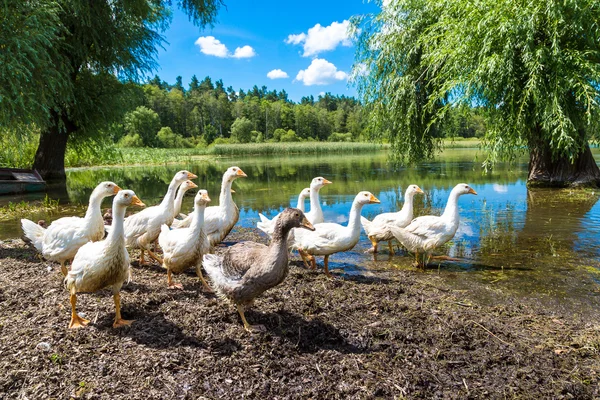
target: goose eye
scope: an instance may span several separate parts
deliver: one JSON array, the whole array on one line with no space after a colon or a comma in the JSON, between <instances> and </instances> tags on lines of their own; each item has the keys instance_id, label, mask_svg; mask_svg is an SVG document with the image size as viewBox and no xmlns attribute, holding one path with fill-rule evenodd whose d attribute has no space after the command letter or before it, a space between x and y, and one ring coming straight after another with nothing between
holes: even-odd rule
<instances>
[{"instance_id":1,"label":"goose eye","mask_svg":"<svg viewBox=\"0 0 600 400\"><path fill-rule=\"evenodd\" d=\"M299 214L297 213L294 215L297 217L299 217Z\"/></svg>"},{"instance_id":2,"label":"goose eye","mask_svg":"<svg viewBox=\"0 0 600 400\"><path fill-rule=\"evenodd\" d=\"M369 195L365 193L364 196L368 196Z\"/></svg>"},{"instance_id":3,"label":"goose eye","mask_svg":"<svg viewBox=\"0 0 600 400\"><path fill-rule=\"evenodd\" d=\"M124 194L124 197L127 198L130 196L128 194Z\"/></svg>"}]
</instances>

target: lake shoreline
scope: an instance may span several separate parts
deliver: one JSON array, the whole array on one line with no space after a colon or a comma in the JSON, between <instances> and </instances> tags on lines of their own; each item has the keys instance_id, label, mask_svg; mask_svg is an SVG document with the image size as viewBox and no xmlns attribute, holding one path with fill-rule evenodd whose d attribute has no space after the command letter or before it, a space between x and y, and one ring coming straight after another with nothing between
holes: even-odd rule
<instances>
[{"instance_id":1,"label":"lake shoreline","mask_svg":"<svg viewBox=\"0 0 600 400\"><path fill-rule=\"evenodd\" d=\"M166 290L166 273L156 263L141 267L132 253L133 281L122 288L123 317L137 320L131 327L118 330L111 329L114 310L109 290L78 297L78 309L94 322L87 328L76 331L68 331L69 301L56 265L52 271L19 239L0 242L0 278L3 283L0 300L5 310L0 320L1 391L28 397L51 397L170 398L175 397L272 398L301 397L324 398L416 397L421 398L508 397L531 398L592 398L600 396L600 321L595 317L574 315L561 309L548 309L543 302L526 301L496 292L496 305L479 305L468 292L455 290L439 275L397 269L372 277L340 276L334 280L327 279L321 271L306 270L294 256L289 275L282 285L265 293L247 314L250 323L265 325L266 333L246 334L233 307L213 295L204 293L192 271L174 277L186 288L182 291ZM238 229L227 238L229 243L247 239L266 241L255 229Z\"/></svg>"}]
</instances>

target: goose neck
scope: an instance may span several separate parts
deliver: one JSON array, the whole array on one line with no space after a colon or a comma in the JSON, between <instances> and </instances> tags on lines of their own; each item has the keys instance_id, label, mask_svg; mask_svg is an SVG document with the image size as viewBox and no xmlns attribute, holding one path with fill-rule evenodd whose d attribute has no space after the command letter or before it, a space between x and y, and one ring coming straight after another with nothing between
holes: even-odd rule
<instances>
[{"instance_id":1,"label":"goose neck","mask_svg":"<svg viewBox=\"0 0 600 400\"><path fill-rule=\"evenodd\" d=\"M109 242L116 242L119 238L124 239L124 219L125 215L126 207L118 204L113 204L112 211L113 216L112 225L108 235L106 239Z\"/></svg>"},{"instance_id":2,"label":"goose neck","mask_svg":"<svg viewBox=\"0 0 600 400\"><path fill-rule=\"evenodd\" d=\"M195 205L194 212L194 216L190 225L190 228L198 238L204 223L204 217L206 206L207 205L203 205L201 206Z\"/></svg>"},{"instance_id":3,"label":"goose neck","mask_svg":"<svg viewBox=\"0 0 600 400\"><path fill-rule=\"evenodd\" d=\"M352 205L349 215L349 219L348 226L353 235L356 234L360 235L361 222L360 224L361 211L364 204L359 203L355 200Z\"/></svg>"},{"instance_id":4,"label":"goose neck","mask_svg":"<svg viewBox=\"0 0 600 400\"><path fill-rule=\"evenodd\" d=\"M458 197L461 195L455 191L451 192L446 205L444 212L441 216L449 220L458 220Z\"/></svg>"},{"instance_id":5,"label":"goose neck","mask_svg":"<svg viewBox=\"0 0 600 400\"><path fill-rule=\"evenodd\" d=\"M231 196L232 181L228 179L224 176L223 178L220 195L219 198L219 206L222 207L227 207L232 206L230 205L233 204L232 194Z\"/></svg>"}]
</instances>

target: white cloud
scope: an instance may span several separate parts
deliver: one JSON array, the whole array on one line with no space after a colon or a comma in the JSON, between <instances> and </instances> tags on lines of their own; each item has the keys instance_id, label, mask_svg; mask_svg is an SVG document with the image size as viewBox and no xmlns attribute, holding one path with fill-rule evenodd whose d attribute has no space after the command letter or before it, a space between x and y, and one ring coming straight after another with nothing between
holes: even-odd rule
<instances>
[{"instance_id":1,"label":"white cloud","mask_svg":"<svg viewBox=\"0 0 600 400\"><path fill-rule=\"evenodd\" d=\"M301 33L296 35L292 34L289 35L285 42L289 44L299 44L303 42L306 38L306 34L305 33Z\"/></svg>"},{"instance_id":2,"label":"white cloud","mask_svg":"<svg viewBox=\"0 0 600 400\"><path fill-rule=\"evenodd\" d=\"M318 85L324 85L332 83L338 80L348 80L348 75L345 71L338 70L336 66L324 59L314 58L306 70L300 70L296 76L296 80L302 82L305 86Z\"/></svg>"},{"instance_id":3,"label":"white cloud","mask_svg":"<svg viewBox=\"0 0 600 400\"><path fill-rule=\"evenodd\" d=\"M254 49L250 46L246 45L242 47L238 47L232 55L226 46L213 36L207 36L205 37L199 37L195 42L196 45L200 47L200 51L204 54L214 56L221 58L250 58L256 55Z\"/></svg>"},{"instance_id":4,"label":"white cloud","mask_svg":"<svg viewBox=\"0 0 600 400\"><path fill-rule=\"evenodd\" d=\"M348 19L341 22L334 22L328 26L324 27L318 24L308 30L308 33L293 34L289 35L285 42L289 44L302 44L304 50L303 57L309 57L325 51L334 50L338 45L347 46L351 46L351 41L348 34L349 23Z\"/></svg>"},{"instance_id":5,"label":"white cloud","mask_svg":"<svg viewBox=\"0 0 600 400\"><path fill-rule=\"evenodd\" d=\"M247 45L244 45L246 46L236 48L235 53L231 56L234 58L250 58L256 55L255 51L254 50L251 46Z\"/></svg>"},{"instance_id":6,"label":"white cloud","mask_svg":"<svg viewBox=\"0 0 600 400\"><path fill-rule=\"evenodd\" d=\"M280 69L274 69L267 73L267 77L271 79L276 79L289 78L288 74L284 71Z\"/></svg>"},{"instance_id":7,"label":"white cloud","mask_svg":"<svg viewBox=\"0 0 600 400\"><path fill-rule=\"evenodd\" d=\"M229 53L226 46L213 36L209 36L205 37L200 37L196 40L195 44L199 46L202 53L205 54L223 58L227 57Z\"/></svg>"}]
</instances>

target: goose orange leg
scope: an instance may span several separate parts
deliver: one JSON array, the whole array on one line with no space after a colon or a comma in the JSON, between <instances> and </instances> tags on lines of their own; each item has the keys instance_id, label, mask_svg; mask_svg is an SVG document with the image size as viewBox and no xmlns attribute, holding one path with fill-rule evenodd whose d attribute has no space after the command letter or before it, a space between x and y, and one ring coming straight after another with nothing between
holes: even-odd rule
<instances>
[{"instance_id":1,"label":"goose orange leg","mask_svg":"<svg viewBox=\"0 0 600 400\"><path fill-rule=\"evenodd\" d=\"M261 325L250 325L247 321L245 317L245 309L243 305L237 303L236 307L244 325L244 329L249 332L252 333L259 331L264 331L265 327Z\"/></svg>"},{"instance_id":2,"label":"goose orange leg","mask_svg":"<svg viewBox=\"0 0 600 400\"><path fill-rule=\"evenodd\" d=\"M65 264L65 261L62 261L61 264L61 273L66 277L68 273L68 270Z\"/></svg>"},{"instance_id":3,"label":"goose orange leg","mask_svg":"<svg viewBox=\"0 0 600 400\"><path fill-rule=\"evenodd\" d=\"M201 281L205 291L212 293L213 291L211 287L209 286L207 282L203 276L201 268L201 265L196 265L196 271L197 275Z\"/></svg>"},{"instance_id":4,"label":"goose orange leg","mask_svg":"<svg viewBox=\"0 0 600 400\"><path fill-rule=\"evenodd\" d=\"M324 258L324 271L327 277L328 276L329 278L333 278L333 274L332 276L330 272L329 273L328 264L328 259L329 255L325 255Z\"/></svg>"},{"instance_id":5,"label":"goose orange leg","mask_svg":"<svg viewBox=\"0 0 600 400\"><path fill-rule=\"evenodd\" d=\"M152 258L160 264L163 264L163 260L155 254L155 253L148 249L146 249L146 250L150 256Z\"/></svg>"},{"instance_id":6,"label":"goose orange leg","mask_svg":"<svg viewBox=\"0 0 600 400\"><path fill-rule=\"evenodd\" d=\"M114 323L113 324L113 328L117 328L119 327L131 325L132 321L134 320L126 320L122 319L120 309L120 293L116 292L113 296L116 311Z\"/></svg>"},{"instance_id":7,"label":"goose orange leg","mask_svg":"<svg viewBox=\"0 0 600 400\"><path fill-rule=\"evenodd\" d=\"M80 328L84 327L89 324L90 321L79 316L76 312L76 293L75 295L74 293L70 295L70 301L72 309L71 322L70 320L69 328L72 329Z\"/></svg>"},{"instance_id":8,"label":"goose orange leg","mask_svg":"<svg viewBox=\"0 0 600 400\"><path fill-rule=\"evenodd\" d=\"M172 274L171 270L167 267L167 280L168 288L171 289L178 289L183 290L183 285L180 283L175 283L172 279Z\"/></svg>"}]
</instances>

